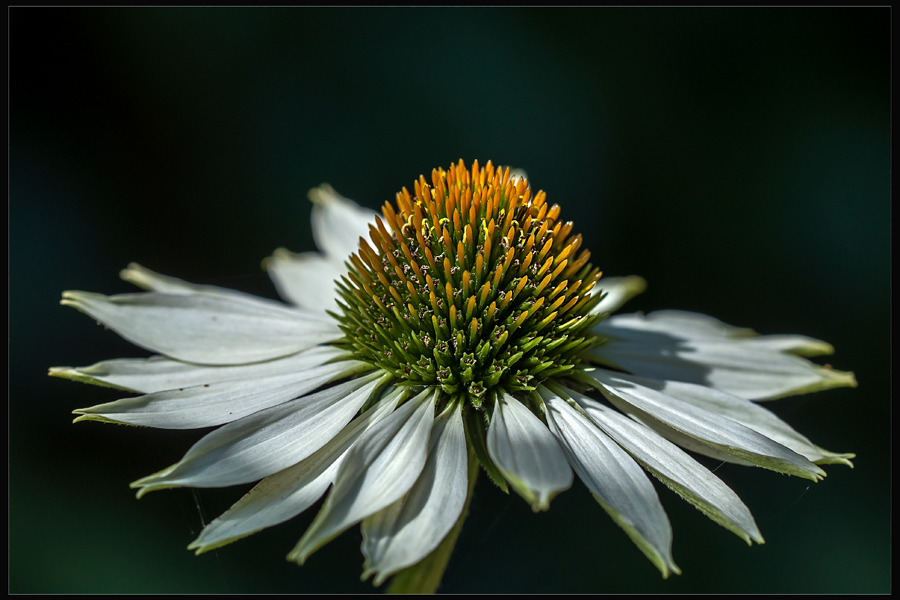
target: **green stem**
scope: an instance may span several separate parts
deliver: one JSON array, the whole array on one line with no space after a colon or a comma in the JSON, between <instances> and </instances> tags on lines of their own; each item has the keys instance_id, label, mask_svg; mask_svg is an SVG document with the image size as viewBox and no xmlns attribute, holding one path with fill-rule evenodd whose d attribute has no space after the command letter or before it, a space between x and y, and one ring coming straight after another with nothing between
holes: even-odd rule
<instances>
[{"instance_id":1,"label":"green stem","mask_svg":"<svg viewBox=\"0 0 900 600\"><path fill-rule=\"evenodd\" d=\"M479 462L470 447L468 454L468 489L466 501L461 514L453 528L439 546L421 561L416 564L398 572L392 579L391 583L387 590L388 594L429 594L434 593L441 582L445 570L464 522L467 516L479 470Z\"/></svg>"}]
</instances>

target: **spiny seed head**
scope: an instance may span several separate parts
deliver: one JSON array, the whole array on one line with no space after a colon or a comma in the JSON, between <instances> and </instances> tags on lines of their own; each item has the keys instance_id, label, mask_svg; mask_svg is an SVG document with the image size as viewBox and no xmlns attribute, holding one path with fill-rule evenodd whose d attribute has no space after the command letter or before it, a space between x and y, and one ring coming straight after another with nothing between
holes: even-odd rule
<instances>
[{"instance_id":1,"label":"spiny seed head","mask_svg":"<svg viewBox=\"0 0 900 600\"><path fill-rule=\"evenodd\" d=\"M342 342L356 357L393 374L399 385L440 387L446 394L466 400L477 408L494 393L530 390L549 377L563 375L579 363L579 355L597 342L589 328L599 318L589 313L600 298L589 293L602 274L588 262L590 252L581 249L581 235L571 236L572 222L559 222L560 206L548 206L543 190L534 195L526 180L488 162L482 170L476 161L468 171L461 159L457 165L432 171L430 185L422 175L414 185L414 196L403 187L394 204L384 203L382 215L370 229L371 243L360 237L360 251L349 259L349 272L338 284L342 314L335 314L346 337Z\"/></svg>"}]
</instances>

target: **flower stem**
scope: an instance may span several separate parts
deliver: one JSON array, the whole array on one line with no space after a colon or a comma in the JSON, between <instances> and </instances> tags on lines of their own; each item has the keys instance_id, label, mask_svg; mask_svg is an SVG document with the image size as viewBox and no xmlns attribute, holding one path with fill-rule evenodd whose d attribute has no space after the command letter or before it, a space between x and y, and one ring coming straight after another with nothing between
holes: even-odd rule
<instances>
[{"instance_id":1,"label":"flower stem","mask_svg":"<svg viewBox=\"0 0 900 600\"><path fill-rule=\"evenodd\" d=\"M479 463L473 451L469 447L468 458L468 489L466 501L461 514L455 525L437 548L417 564L400 571L393 577L386 593L393 594L430 594L435 592L440 584L445 570L464 522L467 516L479 470Z\"/></svg>"}]
</instances>

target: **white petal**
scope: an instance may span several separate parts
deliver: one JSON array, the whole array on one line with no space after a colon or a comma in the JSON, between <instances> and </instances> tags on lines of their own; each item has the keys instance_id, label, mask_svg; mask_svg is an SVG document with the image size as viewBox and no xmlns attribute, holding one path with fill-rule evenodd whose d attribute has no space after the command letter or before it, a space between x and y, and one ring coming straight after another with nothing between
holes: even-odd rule
<instances>
[{"instance_id":1,"label":"white petal","mask_svg":"<svg viewBox=\"0 0 900 600\"><path fill-rule=\"evenodd\" d=\"M598 281L591 292L592 297L605 292L606 296L591 310L592 314L614 313L631 298L643 292L646 288L646 281L638 276L629 276L627 277L605 277Z\"/></svg>"},{"instance_id":2,"label":"white petal","mask_svg":"<svg viewBox=\"0 0 900 600\"><path fill-rule=\"evenodd\" d=\"M434 391L426 390L403 405L364 433L349 451L341 465L332 490L316 519L287 558L302 564L317 549L351 526L398 500L413 486L426 461L429 437L434 417Z\"/></svg>"},{"instance_id":3,"label":"white petal","mask_svg":"<svg viewBox=\"0 0 900 600\"><path fill-rule=\"evenodd\" d=\"M236 298L260 302L267 302L277 305L277 303L242 292L216 286L193 284L180 279L156 273L136 263L130 263L127 268L120 272L120 277L124 280L146 290L157 292L164 294L187 295L203 294Z\"/></svg>"},{"instance_id":4,"label":"white petal","mask_svg":"<svg viewBox=\"0 0 900 600\"><path fill-rule=\"evenodd\" d=\"M620 325L639 330L661 332L687 338L700 337L725 338L731 338L754 337L758 335L750 328L741 328L727 324L713 317L693 312L673 310L661 310L645 315L639 313L626 315L619 315L610 319Z\"/></svg>"},{"instance_id":5,"label":"white petal","mask_svg":"<svg viewBox=\"0 0 900 600\"><path fill-rule=\"evenodd\" d=\"M498 400L492 416L487 436L487 446L490 457L506 479L531 505L535 512L548 509L550 500L558 493L569 488L573 480L573 474L557 441L544 424L528 409L512 396L504 393Z\"/></svg>"},{"instance_id":6,"label":"white petal","mask_svg":"<svg viewBox=\"0 0 900 600\"><path fill-rule=\"evenodd\" d=\"M276 286L281 297L303 308L320 311L337 309L335 281L348 272L347 268L340 262L328 259L322 254L311 252L296 254L284 249L278 249L263 263Z\"/></svg>"},{"instance_id":7,"label":"white petal","mask_svg":"<svg viewBox=\"0 0 900 600\"><path fill-rule=\"evenodd\" d=\"M266 528L285 522L307 509L321 497L332 483L347 449L355 442L364 431L391 413L408 391L404 388L395 388L377 404L355 419L323 447L299 463L265 478L222 515L207 525L195 541L187 548L196 550L197 554L211 550Z\"/></svg>"},{"instance_id":8,"label":"white petal","mask_svg":"<svg viewBox=\"0 0 900 600\"><path fill-rule=\"evenodd\" d=\"M673 380L706 385L750 400L763 400L843 386L856 386L853 374L818 366L798 356L820 354L830 346L820 341L798 336L754 337L752 330L736 328L707 316L676 311L661 311L645 316L635 314L614 316L596 325L593 332L609 339L608 343L592 351L591 358L601 363L622 369L639 376L662 380Z\"/></svg>"},{"instance_id":9,"label":"white petal","mask_svg":"<svg viewBox=\"0 0 900 600\"><path fill-rule=\"evenodd\" d=\"M662 392L697 407L724 417L749 428L778 443L802 455L812 462L819 463L839 463L852 466L848 459L854 454L836 454L819 448L770 411L756 403L711 388L678 382L667 381L662 383Z\"/></svg>"},{"instance_id":10,"label":"white petal","mask_svg":"<svg viewBox=\"0 0 900 600\"><path fill-rule=\"evenodd\" d=\"M697 454L709 457L714 460L744 466L756 466L753 462L749 462L734 455L726 453L695 438L684 434L670 427L664 423L636 409L630 409L629 415L634 421L655 431L666 439L680 447ZM847 460L855 455L832 455L836 459L832 461L818 461L820 465L829 462L837 462L853 465Z\"/></svg>"},{"instance_id":11,"label":"white petal","mask_svg":"<svg viewBox=\"0 0 900 600\"><path fill-rule=\"evenodd\" d=\"M755 466L754 464L720 450L702 441L673 429L664 423L636 409L631 408L627 411L629 416L636 422L657 432L666 439L680 447L695 453L712 458L717 461L745 466Z\"/></svg>"},{"instance_id":12,"label":"white petal","mask_svg":"<svg viewBox=\"0 0 900 600\"><path fill-rule=\"evenodd\" d=\"M572 390L564 389L564 393L575 400L600 429L615 441L646 469L671 489L702 512L749 543L753 541L763 544L763 539L749 510L735 493L711 472L676 446L647 427L635 422L587 397Z\"/></svg>"},{"instance_id":13,"label":"white petal","mask_svg":"<svg viewBox=\"0 0 900 600\"><path fill-rule=\"evenodd\" d=\"M132 488L139 488L138 497L154 490L180 486L203 487L222 487L255 481L279 471L304 459L323 446L343 428L359 410L377 386L380 372L357 378L315 394L297 399L256 413L215 430L196 443L179 462L158 473L141 479L131 484Z\"/></svg>"},{"instance_id":14,"label":"white petal","mask_svg":"<svg viewBox=\"0 0 900 600\"><path fill-rule=\"evenodd\" d=\"M215 426L235 421L258 411L272 407L312 392L326 383L372 369L368 364L356 361L342 361L308 369L262 378L254 378L206 384L159 392L134 398L129 398L74 411L81 416L74 421L96 420L168 429L190 429Z\"/></svg>"},{"instance_id":15,"label":"white petal","mask_svg":"<svg viewBox=\"0 0 900 600\"><path fill-rule=\"evenodd\" d=\"M435 420L432 431L429 455L421 474L407 495L381 511L366 518L362 524L363 541L362 550L366 559L363 580L375 573L374 585L378 586L389 576L402 569L417 563L433 551L454 526L464 507L468 488L467 451L460 404Z\"/></svg>"},{"instance_id":16,"label":"white petal","mask_svg":"<svg viewBox=\"0 0 900 600\"><path fill-rule=\"evenodd\" d=\"M596 369L585 375L618 409L635 415L652 428L653 420L657 420L685 435L692 437L721 451L762 467L816 481L825 476L824 472L802 456L747 427L714 413L695 406L665 392L662 383L603 370ZM702 387L683 383L677 387L685 386ZM665 436L665 430L656 430Z\"/></svg>"},{"instance_id":17,"label":"white petal","mask_svg":"<svg viewBox=\"0 0 900 600\"><path fill-rule=\"evenodd\" d=\"M85 292L65 292L61 303L86 313L137 345L179 360L204 364L230 365L264 361L289 355L342 336L335 322L313 313L254 299L201 294L179 295L152 293L126 294L109 297Z\"/></svg>"},{"instance_id":18,"label":"white petal","mask_svg":"<svg viewBox=\"0 0 900 600\"><path fill-rule=\"evenodd\" d=\"M359 249L359 238L367 236L370 224L374 224L377 213L361 207L340 195L328 183L310 191L309 196L313 202L312 221L313 234L317 245L331 261L342 262Z\"/></svg>"},{"instance_id":19,"label":"white petal","mask_svg":"<svg viewBox=\"0 0 900 600\"><path fill-rule=\"evenodd\" d=\"M800 335L766 335L744 340L743 343L749 348L794 354L805 357L811 357L834 354L834 347L823 341Z\"/></svg>"},{"instance_id":20,"label":"white petal","mask_svg":"<svg viewBox=\"0 0 900 600\"><path fill-rule=\"evenodd\" d=\"M159 356L142 359L116 359L100 362L87 367L52 367L49 375L97 385L111 387L143 393L149 393L188 387L210 383L248 379L260 379L277 375L305 371L349 354L346 351L332 346L318 346L290 356L260 363L231 366L208 366L186 363Z\"/></svg>"},{"instance_id":21,"label":"white petal","mask_svg":"<svg viewBox=\"0 0 900 600\"><path fill-rule=\"evenodd\" d=\"M671 572L680 573L671 556L672 533L670 524L653 486L637 463L589 419L543 386L538 389L545 403L550 429L559 441L578 476L595 496L601 505L624 530L666 578Z\"/></svg>"}]
</instances>

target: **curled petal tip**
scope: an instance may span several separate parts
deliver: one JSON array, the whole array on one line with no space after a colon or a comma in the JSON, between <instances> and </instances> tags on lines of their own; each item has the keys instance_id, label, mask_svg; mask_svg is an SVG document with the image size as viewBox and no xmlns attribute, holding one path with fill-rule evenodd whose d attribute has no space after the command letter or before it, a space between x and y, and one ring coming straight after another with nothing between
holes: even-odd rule
<instances>
[{"instance_id":1,"label":"curled petal tip","mask_svg":"<svg viewBox=\"0 0 900 600\"><path fill-rule=\"evenodd\" d=\"M324 204L328 202L335 193L333 187L327 183L322 183L320 186L310 189L307 195L310 200L315 204Z\"/></svg>"}]
</instances>

